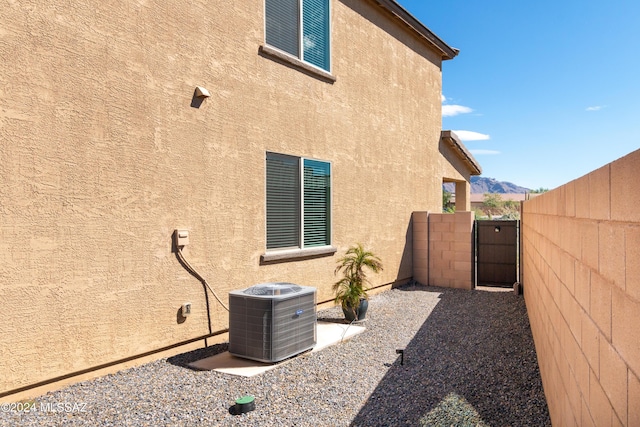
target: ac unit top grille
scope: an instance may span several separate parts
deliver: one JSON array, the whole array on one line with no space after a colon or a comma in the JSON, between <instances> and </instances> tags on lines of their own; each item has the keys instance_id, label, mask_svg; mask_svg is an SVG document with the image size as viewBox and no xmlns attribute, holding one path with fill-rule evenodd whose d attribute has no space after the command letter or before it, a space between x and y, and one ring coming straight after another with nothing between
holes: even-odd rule
<instances>
[{"instance_id":1,"label":"ac unit top grille","mask_svg":"<svg viewBox=\"0 0 640 427\"><path fill-rule=\"evenodd\" d=\"M266 296L287 295L297 293L302 291L302 287L298 285L290 283L278 282L276 283L264 283L252 286L242 291L245 295L260 296Z\"/></svg>"}]
</instances>

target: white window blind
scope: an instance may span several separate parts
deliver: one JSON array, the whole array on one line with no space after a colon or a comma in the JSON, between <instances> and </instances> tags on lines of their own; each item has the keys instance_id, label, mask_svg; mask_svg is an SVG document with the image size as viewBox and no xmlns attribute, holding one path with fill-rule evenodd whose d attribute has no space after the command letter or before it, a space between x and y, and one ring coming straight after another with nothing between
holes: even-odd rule
<instances>
[{"instance_id":1,"label":"white window blind","mask_svg":"<svg viewBox=\"0 0 640 427\"><path fill-rule=\"evenodd\" d=\"M330 163L326 162L267 152L266 161L267 216L266 220L267 232L267 249L282 249L326 246L331 244L331 168Z\"/></svg>"},{"instance_id":2,"label":"white window blind","mask_svg":"<svg viewBox=\"0 0 640 427\"><path fill-rule=\"evenodd\" d=\"M265 0L266 26L266 43L315 66L330 72L330 9L329 0Z\"/></svg>"}]
</instances>

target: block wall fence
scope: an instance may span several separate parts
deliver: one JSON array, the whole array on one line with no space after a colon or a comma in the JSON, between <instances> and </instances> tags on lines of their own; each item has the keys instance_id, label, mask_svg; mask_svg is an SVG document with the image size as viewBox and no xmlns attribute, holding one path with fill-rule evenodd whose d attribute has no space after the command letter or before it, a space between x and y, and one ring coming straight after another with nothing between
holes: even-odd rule
<instances>
[{"instance_id":1,"label":"block wall fence","mask_svg":"<svg viewBox=\"0 0 640 427\"><path fill-rule=\"evenodd\" d=\"M587 175L524 203L521 223L523 248L522 271L525 298L546 396L554 426L640 426L640 149Z\"/></svg>"},{"instance_id":2,"label":"block wall fence","mask_svg":"<svg viewBox=\"0 0 640 427\"><path fill-rule=\"evenodd\" d=\"M414 279L420 283L449 288L472 289L474 280L473 275L473 230L474 216L473 212L464 211L451 214L420 212L413 212L413 263Z\"/></svg>"}]
</instances>

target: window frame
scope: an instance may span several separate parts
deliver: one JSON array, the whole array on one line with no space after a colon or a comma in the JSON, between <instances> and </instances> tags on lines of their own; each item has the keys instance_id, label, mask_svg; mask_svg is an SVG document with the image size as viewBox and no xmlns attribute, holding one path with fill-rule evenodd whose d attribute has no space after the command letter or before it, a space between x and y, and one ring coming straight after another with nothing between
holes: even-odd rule
<instances>
[{"instance_id":1,"label":"window frame","mask_svg":"<svg viewBox=\"0 0 640 427\"><path fill-rule=\"evenodd\" d=\"M267 2L270 0L264 0L263 5L263 19L264 43L261 49L262 52L275 57L310 72L315 73L328 80L335 81L332 72L333 67L332 52L333 41L332 32L332 0L326 0L328 5L328 61L329 65L327 70L323 68L305 60L304 57L304 15L303 4L304 0L297 0L298 4L298 15L297 19L298 31L298 45L299 55L297 56L267 43Z\"/></svg>"},{"instance_id":2,"label":"window frame","mask_svg":"<svg viewBox=\"0 0 640 427\"><path fill-rule=\"evenodd\" d=\"M283 261L300 258L306 258L333 254L338 250L333 245L333 162L312 157L299 156L280 153L272 151L267 151L265 156L265 252L261 258L262 262ZM269 155L290 157L297 159L300 198L299 196L298 211L299 221L297 225L298 229L298 247L267 248L267 240L268 226L267 217L268 195L267 163ZM327 223L328 244L316 246L305 246L305 221L304 217L305 211L305 202L304 193L305 189L304 180L304 168L305 160L324 163L329 167L329 195Z\"/></svg>"}]
</instances>

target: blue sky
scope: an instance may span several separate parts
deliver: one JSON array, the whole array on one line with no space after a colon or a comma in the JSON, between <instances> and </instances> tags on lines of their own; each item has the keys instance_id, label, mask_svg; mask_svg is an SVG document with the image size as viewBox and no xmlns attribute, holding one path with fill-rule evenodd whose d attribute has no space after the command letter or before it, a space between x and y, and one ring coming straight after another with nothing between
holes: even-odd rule
<instances>
[{"instance_id":1,"label":"blue sky","mask_svg":"<svg viewBox=\"0 0 640 427\"><path fill-rule=\"evenodd\" d=\"M527 2L514 0L397 0L400 4L448 44L461 50L457 58L443 63L443 129L458 131L465 144L483 167L483 175L530 188L554 188L640 148L640 1L636 0L572 0Z\"/></svg>"}]
</instances>

